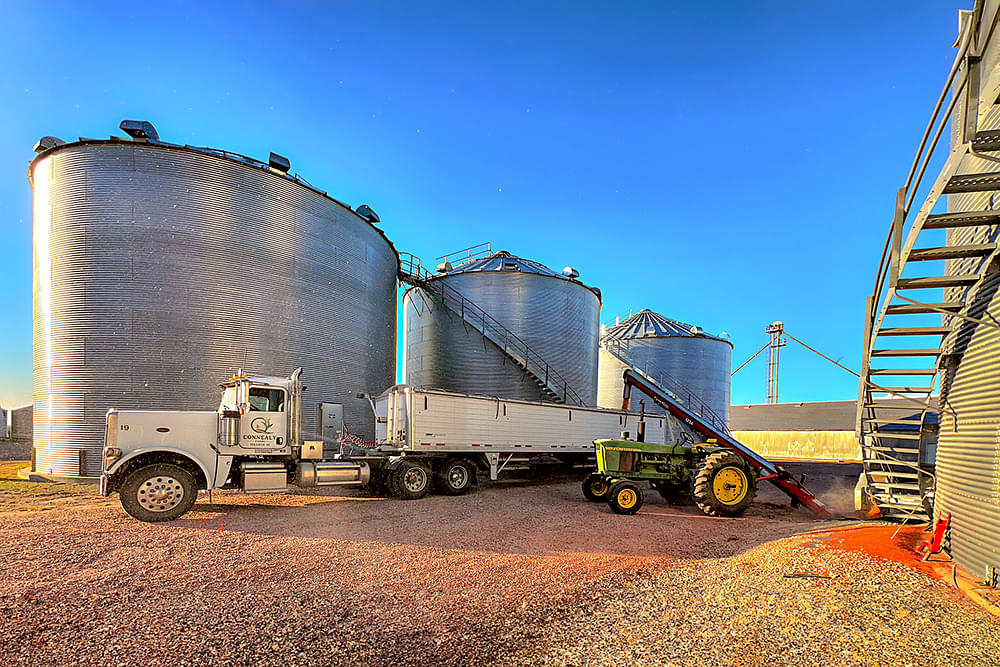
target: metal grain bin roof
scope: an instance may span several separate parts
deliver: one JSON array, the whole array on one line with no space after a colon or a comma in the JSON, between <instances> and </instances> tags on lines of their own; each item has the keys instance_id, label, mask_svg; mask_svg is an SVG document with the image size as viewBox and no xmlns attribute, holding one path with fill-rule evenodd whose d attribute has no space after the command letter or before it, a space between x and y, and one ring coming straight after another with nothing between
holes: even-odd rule
<instances>
[{"instance_id":1,"label":"metal grain bin roof","mask_svg":"<svg viewBox=\"0 0 1000 667\"><path fill-rule=\"evenodd\" d=\"M518 273L545 276L581 285L592 291L600 298L601 294L599 289L585 285L580 281L558 272L538 262L516 256L505 250L502 250L483 258L475 259L445 270L431 279L438 279L455 275L488 272Z\"/></svg>"},{"instance_id":2,"label":"metal grain bin roof","mask_svg":"<svg viewBox=\"0 0 1000 667\"><path fill-rule=\"evenodd\" d=\"M708 334L696 326L671 319L647 309L643 309L623 322L608 329L605 334L604 338L617 339L621 340L654 337L681 336L711 338L733 344L728 339Z\"/></svg>"}]
</instances>

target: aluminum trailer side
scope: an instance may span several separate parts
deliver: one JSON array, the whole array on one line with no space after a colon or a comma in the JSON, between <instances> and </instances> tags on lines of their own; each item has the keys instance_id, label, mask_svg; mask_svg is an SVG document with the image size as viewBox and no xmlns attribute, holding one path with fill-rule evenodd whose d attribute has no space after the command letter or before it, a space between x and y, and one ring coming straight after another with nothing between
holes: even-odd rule
<instances>
[{"instance_id":1,"label":"aluminum trailer side","mask_svg":"<svg viewBox=\"0 0 1000 667\"><path fill-rule=\"evenodd\" d=\"M457 393L434 389L417 388L401 384L390 388L375 400L376 438L379 445L401 450L408 455L447 456L463 455L475 459L488 469L492 480L508 466L542 454L572 460L594 455L594 440L620 437L621 432L636 433L641 415L631 411L563 405ZM662 444L668 432L665 415L645 415L645 440Z\"/></svg>"}]
</instances>

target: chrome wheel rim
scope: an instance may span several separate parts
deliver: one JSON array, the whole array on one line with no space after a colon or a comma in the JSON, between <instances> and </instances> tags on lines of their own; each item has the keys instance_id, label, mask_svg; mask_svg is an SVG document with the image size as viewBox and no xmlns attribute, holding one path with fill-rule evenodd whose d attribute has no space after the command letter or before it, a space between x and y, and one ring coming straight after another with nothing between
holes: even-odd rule
<instances>
[{"instance_id":1,"label":"chrome wheel rim","mask_svg":"<svg viewBox=\"0 0 1000 667\"><path fill-rule=\"evenodd\" d=\"M184 489L182 484L174 477L167 475L161 475L148 479L140 485L136 493L136 499L140 506L151 512L165 512L175 508L181 503L184 497Z\"/></svg>"},{"instance_id":2,"label":"chrome wheel rim","mask_svg":"<svg viewBox=\"0 0 1000 667\"><path fill-rule=\"evenodd\" d=\"M414 492L418 492L422 490L426 484L427 480L426 474L422 469L415 467L406 471L403 476L403 486L409 491Z\"/></svg>"},{"instance_id":3,"label":"chrome wheel rim","mask_svg":"<svg viewBox=\"0 0 1000 667\"><path fill-rule=\"evenodd\" d=\"M454 465L447 471L447 481L451 488L456 489L462 489L467 485L469 477L468 470L462 465Z\"/></svg>"}]
</instances>

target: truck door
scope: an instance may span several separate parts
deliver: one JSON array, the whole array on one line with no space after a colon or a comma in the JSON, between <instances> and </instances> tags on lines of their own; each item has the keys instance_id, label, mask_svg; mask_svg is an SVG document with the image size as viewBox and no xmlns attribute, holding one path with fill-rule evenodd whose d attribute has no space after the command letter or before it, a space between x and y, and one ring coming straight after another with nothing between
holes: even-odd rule
<instances>
[{"instance_id":1,"label":"truck door","mask_svg":"<svg viewBox=\"0 0 1000 667\"><path fill-rule=\"evenodd\" d=\"M283 449L287 446L286 392L280 388L251 385L248 390L247 409L241 417L240 430L240 447L260 453L267 453Z\"/></svg>"}]
</instances>

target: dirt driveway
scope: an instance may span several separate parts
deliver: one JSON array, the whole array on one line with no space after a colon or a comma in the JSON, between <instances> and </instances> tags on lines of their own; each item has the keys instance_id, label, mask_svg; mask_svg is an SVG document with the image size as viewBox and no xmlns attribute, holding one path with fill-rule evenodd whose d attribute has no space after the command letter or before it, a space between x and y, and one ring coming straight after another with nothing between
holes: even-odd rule
<instances>
[{"instance_id":1,"label":"dirt driveway","mask_svg":"<svg viewBox=\"0 0 1000 667\"><path fill-rule=\"evenodd\" d=\"M830 549L810 531L820 527L805 511L772 504L766 495L742 519L721 519L665 504L651 491L642 512L634 517L613 515L606 506L584 502L576 478L490 485L466 497L434 496L411 502L371 498L354 490L251 497L222 492L203 499L187 517L169 524L147 525L124 517L116 500L80 495L78 490L0 483L0 652L9 664L236 664L240 665L633 664L995 664L1000 652L1000 622L923 574L860 554Z\"/></svg>"}]
</instances>

